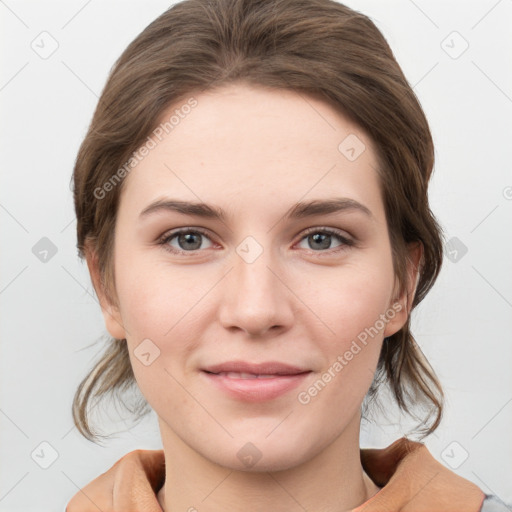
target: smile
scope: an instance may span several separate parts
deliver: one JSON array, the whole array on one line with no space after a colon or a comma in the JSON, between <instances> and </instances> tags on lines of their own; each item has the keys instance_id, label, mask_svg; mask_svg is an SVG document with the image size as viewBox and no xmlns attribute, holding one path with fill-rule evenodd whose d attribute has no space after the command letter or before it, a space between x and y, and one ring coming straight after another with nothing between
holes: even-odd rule
<instances>
[{"instance_id":1,"label":"smile","mask_svg":"<svg viewBox=\"0 0 512 512\"><path fill-rule=\"evenodd\" d=\"M242 372L227 372L211 373L203 370L201 374L206 378L209 385L213 388L220 391L229 397L237 400L249 402L263 402L272 400L285 394L300 385L311 372L309 371L303 373L282 375L276 374L257 374Z\"/></svg>"}]
</instances>

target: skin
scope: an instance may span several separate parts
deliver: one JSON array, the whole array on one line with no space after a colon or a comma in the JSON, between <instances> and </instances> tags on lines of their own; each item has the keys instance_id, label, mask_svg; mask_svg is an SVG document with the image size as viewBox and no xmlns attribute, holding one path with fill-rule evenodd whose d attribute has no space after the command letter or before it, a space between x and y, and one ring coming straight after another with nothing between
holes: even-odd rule
<instances>
[{"instance_id":1,"label":"skin","mask_svg":"<svg viewBox=\"0 0 512 512\"><path fill-rule=\"evenodd\" d=\"M378 179L376 152L367 134L323 101L292 92L237 84L194 96L199 104L129 173L123 186L116 225L114 259L118 308L106 301L92 249L86 259L102 306L106 327L113 337L127 340L134 373L141 391L158 416L166 463L166 483L157 496L163 510L173 512L189 510L222 511L233 509L248 511L340 511L355 508L380 490L362 470L359 448L360 406L373 378L383 338L395 333L406 323L422 247L410 247L410 283L404 295L396 296L398 285L393 272L390 241ZM234 359L256 362L275 360L312 370L300 387L260 404L237 400L210 385L199 368ZM403 306L308 404L301 404L296 396L316 382L350 346L361 332L372 325L395 304ZM209 203L226 211L226 222L162 210L141 219L140 214L151 202L166 197ZM284 214L299 201L346 197L367 206L372 216L353 210L289 220ZM163 235L177 229L202 228L208 236L197 235L189 242L176 236L165 243L185 254L173 254L157 243ZM337 147L349 134L355 134L367 147L355 161L348 160ZM147 338L161 350L159 356L146 367L133 352ZM249 264L236 250L248 235L256 240L263 252ZM255 465L248 468L236 454L250 441L262 456ZM334 235L316 243L312 236L328 228L355 242L349 247ZM161 115L168 120L176 104Z\"/></svg>"}]
</instances>

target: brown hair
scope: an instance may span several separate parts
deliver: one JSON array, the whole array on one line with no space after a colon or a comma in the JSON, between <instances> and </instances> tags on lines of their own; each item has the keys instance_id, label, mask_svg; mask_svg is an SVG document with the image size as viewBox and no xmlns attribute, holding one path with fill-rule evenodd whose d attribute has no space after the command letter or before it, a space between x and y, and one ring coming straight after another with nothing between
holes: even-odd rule
<instances>
[{"instance_id":1,"label":"brown hair","mask_svg":"<svg viewBox=\"0 0 512 512\"><path fill-rule=\"evenodd\" d=\"M113 66L100 98L87 134L78 152L73 175L79 257L83 258L87 247L92 248L97 259L105 292L113 305L117 305L113 276L113 245L117 211L125 173L118 172L155 128L164 110L197 93L237 82L277 89L289 89L324 100L358 125L370 136L377 150L379 173L392 250L394 270L402 293L406 288L407 243L422 242L423 254L416 291L412 301L412 308L419 304L433 285L440 271L443 254L442 231L428 205L427 188L434 164L433 140L424 113L384 37L369 18L333 0L185 0L171 7L144 29L128 47ZM399 407L412 416L412 407L421 404L428 406L428 413L418 427L427 436L439 426L443 409L443 393L437 377L410 333L410 316L401 330L384 340L374 380L365 399L373 399L382 383L388 383ZM135 383L125 340L111 339L107 350L80 384L73 401L73 419L80 432L91 441L98 437L91 429L87 411L90 399L119 394ZM104 187L117 176L119 186Z\"/></svg>"}]
</instances>

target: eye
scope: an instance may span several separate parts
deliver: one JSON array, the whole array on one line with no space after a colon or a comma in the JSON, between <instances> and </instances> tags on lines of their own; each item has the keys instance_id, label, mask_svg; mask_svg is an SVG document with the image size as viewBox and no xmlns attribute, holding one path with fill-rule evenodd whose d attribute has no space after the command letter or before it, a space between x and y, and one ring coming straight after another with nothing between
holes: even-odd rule
<instances>
[{"instance_id":1,"label":"eye","mask_svg":"<svg viewBox=\"0 0 512 512\"><path fill-rule=\"evenodd\" d=\"M301 242L306 241L309 247L301 247L317 252L330 252L329 250L335 252L346 249L354 245L354 241L343 235L342 232L336 230L324 228L310 228L306 233L301 240ZM340 243L336 247L332 248L331 246L333 238L337 239Z\"/></svg>"},{"instance_id":2,"label":"eye","mask_svg":"<svg viewBox=\"0 0 512 512\"><path fill-rule=\"evenodd\" d=\"M164 249L174 254L179 254L194 253L200 250L213 247L213 244L206 232L198 228L187 228L164 234L158 242ZM334 252L345 250L350 247L355 245L354 241L344 235L341 231L325 228L310 228L303 236L299 243L306 241L309 247L301 247L313 252L330 254ZM333 238L338 240L338 245L333 248L332 243ZM206 247L202 244L206 240L210 243Z\"/></svg>"},{"instance_id":3,"label":"eye","mask_svg":"<svg viewBox=\"0 0 512 512\"><path fill-rule=\"evenodd\" d=\"M185 229L165 234L159 241L158 243L164 247L164 249L176 254L182 254L197 251L201 249L212 247L211 241L205 232L196 228L194 229ZM203 240L206 239L210 241L210 245L206 247L203 246ZM174 245L171 243L175 241Z\"/></svg>"}]
</instances>

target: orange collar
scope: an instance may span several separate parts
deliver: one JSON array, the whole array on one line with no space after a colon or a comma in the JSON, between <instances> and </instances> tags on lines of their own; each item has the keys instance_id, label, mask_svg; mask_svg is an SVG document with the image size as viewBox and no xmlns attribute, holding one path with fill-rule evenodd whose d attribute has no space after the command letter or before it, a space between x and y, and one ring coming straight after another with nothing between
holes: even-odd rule
<instances>
[{"instance_id":1,"label":"orange collar","mask_svg":"<svg viewBox=\"0 0 512 512\"><path fill-rule=\"evenodd\" d=\"M470 481L461 477L444 466L435 459L424 444L409 440L403 437L384 449L360 449L361 459L364 470L381 489L372 498L350 512L461 512L480 512L485 495L482 490Z\"/></svg>"}]
</instances>

